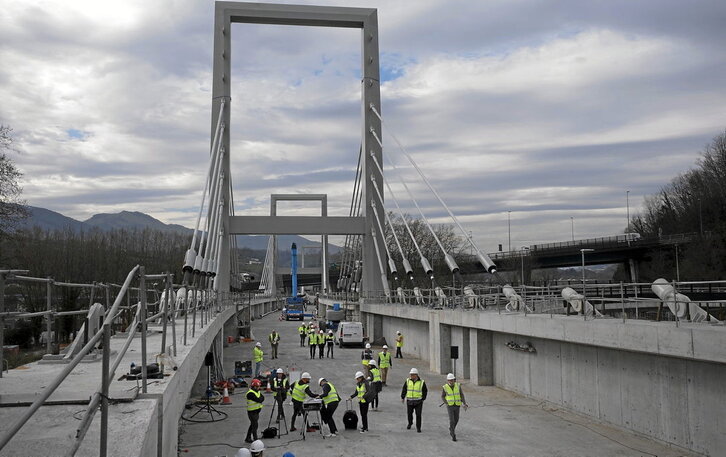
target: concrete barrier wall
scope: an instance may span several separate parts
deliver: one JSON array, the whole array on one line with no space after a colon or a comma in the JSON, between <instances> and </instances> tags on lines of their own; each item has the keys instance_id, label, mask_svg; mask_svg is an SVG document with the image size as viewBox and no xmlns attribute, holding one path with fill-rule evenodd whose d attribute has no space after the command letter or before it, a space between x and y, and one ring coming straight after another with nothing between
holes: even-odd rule
<instances>
[{"instance_id":1,"label":"concrete barrier wall","mask_svg":"<svg viewBox=\"0 0 726 457\"><path fill-rule=\"evenodd\" d=\"M722 386L722 380L726 379L726 367L722 364L702 362L539 339L523 338L514 334L494 333L493 340L495 385L538 399L542 399L652 437L703 453L714 455L726 448L726 435L720 432L726 421L723 411L726 406L726 394ZM507 341L531 342L538 352L531 353L512 350L506 347Z\"/></svg>"},{"instance_id":2,"label":"concrete barrier wall","mask_svg":"<svg viewBox=\"0 0 726 457\"><path fill-rule=\"evenodd\" d=\"M457 375L480 385L492 384L537 399L544 400L654 438L709 455L720 455L726 447L726 434L720 433L726 423L726 391L720 387L726 376L726 346L720 345L726 334L724 327L687 326L675 327L673 323L630 322L623 324L613 320L586 322L579 318L551 319L545 316L504 315L453 311L438 311L408 306L367 304L362 306L368 321L380 318L383 337L394 338L396 330L402 330L406 339L405 352L429 361L431 370L441 373L451 371L450 346L458 346ZM510 340L521 344L531 342L537 353L512 350L505 345ZM582 344L581 338L602 344ZM552 338L542 338L532 334L550 334ZM695 335L689 345L685 340L687 335ZM668 355L673 353L683 354L679 358Z\"/></svg>"}]
</instances>

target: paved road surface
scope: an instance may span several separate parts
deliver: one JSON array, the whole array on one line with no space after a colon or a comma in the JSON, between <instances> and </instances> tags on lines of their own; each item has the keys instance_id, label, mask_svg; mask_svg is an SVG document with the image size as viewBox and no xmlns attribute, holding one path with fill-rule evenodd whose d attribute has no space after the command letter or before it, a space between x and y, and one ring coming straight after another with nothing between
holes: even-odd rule
<instances>
[{"instance_id":1,"label":"paved road surface","mask_svg":"<svg viewBox=\"0 0 726 457\"><path fill-rule=\"evenodd\" d=\"M416 358L394 359L387 386L381 394L380 411L369 411L369 433L343 430L342 418L346 405L342 401L335 416L340 431L338 436L324 439L319 435L309 434L304 442L298 431L277 439L266 440L265 457L278 457L289 451L298 457L354 456L358 457L439 456L626 456L689 456L693 454L590 420L585 417L494 387L472 386L463 381L463 387L470 409L462 412L457 431L458 442L452 442L448 432L448 419L445 407L440 407L440 391L446 377L427 371L428 364ZM335 359L310 360L308 348L300 348L297 333L298 321L280 322L277 314L253 322L253 333L264 344L266 369L293 366L312 375L312 391L321 392L316 380L324 376L335 385L342 398L346 398L355 390L354 373L359 370L361 349L335 347ZM231 397L233 404L217 406L229 414L228 420L211 424L199 424L180 421L180 456L234 456L238 447L243 446L248 423L244 395L247 389L240 389ZM422 433L406 429L406 409L400 400L401 387L411 367L417 367L428 386L429 397L424 406ZM235 360L250 360L253 343L233 344L224 350L225 369L232 374ZM281 335L279 360L268 360L270 346L266 338L274 327ZM268 393L260 418L260 433L267 425L273 396ZM292 407L286 405L286 415L291 418ZM296 424L300 430L301 419Z\"/></svg>"}]
</instances>

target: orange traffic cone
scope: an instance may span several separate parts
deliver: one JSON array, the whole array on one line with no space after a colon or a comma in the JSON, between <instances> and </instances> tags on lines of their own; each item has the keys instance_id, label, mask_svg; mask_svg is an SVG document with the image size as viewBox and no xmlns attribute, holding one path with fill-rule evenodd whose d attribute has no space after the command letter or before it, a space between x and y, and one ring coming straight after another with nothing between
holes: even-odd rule
<instances>
[{"instance_id":1,"label":"orange traffic cone","mask_svg":"<svg viewBox=\"0 0 726 457\"><path fill-rule=\"evenodd\" d=\"M266 387L265 392L267 393L271 393L272 391L271 387L271 383L268 381L266 385Z\"/></svg>"},{"instance_id":2,"label":"orange traffic cone","mask_svg":"<svg viewBox=\"0 0 726 457\"><path fill-rule=\"evenodd\" d=\"M222 404L232 404L226 384L223 390L223 399Z\"/></svg>"}]
</instances>

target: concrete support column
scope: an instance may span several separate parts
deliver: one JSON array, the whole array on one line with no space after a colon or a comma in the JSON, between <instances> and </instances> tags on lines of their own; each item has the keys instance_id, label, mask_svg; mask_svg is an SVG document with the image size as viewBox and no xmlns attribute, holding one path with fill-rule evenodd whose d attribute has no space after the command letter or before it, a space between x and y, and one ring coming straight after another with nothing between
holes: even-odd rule
<instances>
[{"instance_id":1,"label":"concrete support column","mask_svg":"<svg viewBox=\"0 0 726 457\"><path fill-rule=\"evenodd\" d=\"M492 332L479 329L471 329L469 332L469 353L470 379L473 384L480 385L494 385L494 373Z\"/></svg>"},{"instance_id":2,"label":"concrete support column","mask_svg":"<svg viewBox=\"0 0 726 457\"><path fill-rule=\"evenodd\" d=\"M439 344L439 365L436 371L442 374L452 372L451 345L452 338L451 337L451 326L446 324L439 324L439 331L440 335Z\"/></svg>"},{"instance_id":3,"label":"concrete support column","mask_svg":"<svg viewBox=\"0 0 726 457\"><path fill-rule=\"evenodd\" d=\"M638 267L637 263L634 259L630 258L626 264L626 269L629 273L630 279L631 282L636 283L638 282Z\"/></svg>"},{"instance_id":4,"label":"concrete support column","mask_svg":"<svg viewBox=\"0 0 726 457\"><path fill-rule=\"evenodd\" d=\"M373 315L373 325L372 329L373 339L377 339L382 337L383 335L383 316L379 315Z\"/></svg>"},{"instance_id":5,"label":"concrete support column","mask_svg":"<svg viewBox=\"0 0 726 457\"><path fill-rule=\"evenodd\" d=\"M462 377L466 379L470 378L470 331L477 331L475 330L471 330L468 328L462 328L462 346L460 349L459 359L457 362L461 368Z\"/></svg>"},{"instance_id":6,"label":"concrete support column","mask_svg":"<svg viewBox=\"0 0 726 457\"><path fill-rule=\"evenodd\" d=\"M440 364L440 337L439 316L436 311L431 311L429 314L429 318L428 322L429 328L428 334L429 340L429 369L435 372L439 372ZM421 355L425 358L425 353Z\"/></svg>"}]
</instances>

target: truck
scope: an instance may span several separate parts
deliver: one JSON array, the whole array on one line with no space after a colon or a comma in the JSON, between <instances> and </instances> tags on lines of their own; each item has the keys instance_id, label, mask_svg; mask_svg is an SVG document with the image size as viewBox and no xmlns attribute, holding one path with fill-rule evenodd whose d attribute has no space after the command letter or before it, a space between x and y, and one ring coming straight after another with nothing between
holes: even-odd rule
<instances>
[{"instance_id":1,"label":"truck","mask_svg":"<svg viewBox=\"0 0 726 457\"><path fill-rule=\"evenodd\" d=\"M303 297L299 297L297 293L298 288L297 283L297 248L295 243L292 243L291 250L291 268L292 290L292 296L286 298L286 302L284 312L284 317L287 321L295 319L302 321L304 318L305 303Z\"/></svg>"}]
</instances>

